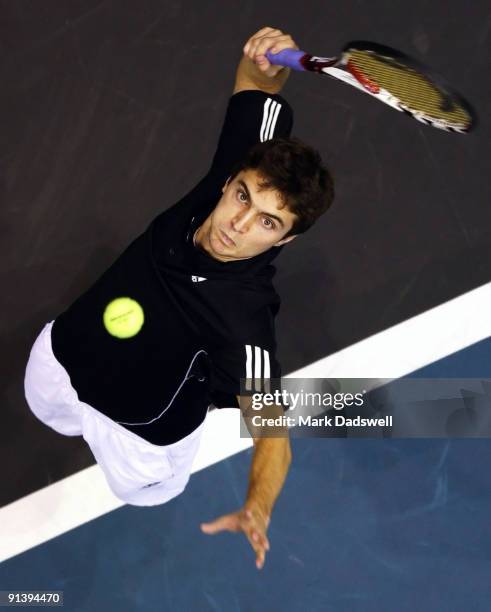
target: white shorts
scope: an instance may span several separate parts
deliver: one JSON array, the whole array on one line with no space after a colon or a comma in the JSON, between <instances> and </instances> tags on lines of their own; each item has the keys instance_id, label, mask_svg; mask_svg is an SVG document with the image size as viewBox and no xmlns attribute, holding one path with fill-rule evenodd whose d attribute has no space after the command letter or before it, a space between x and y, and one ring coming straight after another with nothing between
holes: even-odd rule
<instances>
[{"instance_id":1,"label":"white shorts","mask_svg":"<svg viewBox=\"0 0 491 612\"><path fill-rule=\"evenodd\" d=\"M147 506L165 503L183 491L189 479L193 461L199 447L204 422L189 435L173 444L162 446L154 445L126 429L84 402L80 401L67 372L54 356L51 341L51 330L54 320L45 325L32 347L25 374L24 386L26 399L32 411L38 419L59 433L70 436L82 435L89 446L111 489L118 498L129 504L140 506Z\"/></svg>"}]
</instances>

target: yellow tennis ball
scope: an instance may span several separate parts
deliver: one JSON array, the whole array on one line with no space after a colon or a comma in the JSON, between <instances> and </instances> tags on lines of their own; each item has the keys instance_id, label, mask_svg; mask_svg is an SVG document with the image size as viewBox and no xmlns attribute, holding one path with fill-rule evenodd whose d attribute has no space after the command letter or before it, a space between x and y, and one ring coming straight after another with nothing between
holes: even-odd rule
<instances>
[{"instance_id":1,"label":"yellow tennis ball","mask_svg":"<svg viewBox=\"0 0 491 612\"><path fill-rule=\"evenodd\" d=\"M105 309L103 316L104 325L107 331L112 335L118 338L125 339L135 336L142 328L144 321L144 313L142 308L138 302L128 297L120 297L110 302Z\"/></svg>"}]
</instances>

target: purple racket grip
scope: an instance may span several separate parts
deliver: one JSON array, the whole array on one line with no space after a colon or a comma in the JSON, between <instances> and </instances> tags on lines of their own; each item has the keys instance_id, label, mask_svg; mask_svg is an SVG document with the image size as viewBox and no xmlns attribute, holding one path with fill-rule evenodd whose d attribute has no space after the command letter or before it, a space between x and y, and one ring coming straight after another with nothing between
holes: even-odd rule
<instances>
[{"instance_id":1,"label":"purple racket grip","mask_svg":"<svg viewBox=\"0 0 491 612\"><path fill-rule=\"evenodd\" d=\"M303 51L288 48L274 54L269 51L265 54L268 60L271 64L278 65L291 68L291 69L299 71L305 71L305 69L301 62L301 58L307 54Z\"/></svg>"}]
</instances>

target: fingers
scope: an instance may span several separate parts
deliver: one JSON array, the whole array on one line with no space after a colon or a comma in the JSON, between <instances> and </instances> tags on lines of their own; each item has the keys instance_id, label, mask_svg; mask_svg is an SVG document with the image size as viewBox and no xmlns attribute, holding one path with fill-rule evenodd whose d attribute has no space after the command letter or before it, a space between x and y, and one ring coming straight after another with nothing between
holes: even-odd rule
<instances>
[{"instance_id":1,"label":"fingers","mask_svg":"<svg viewBox=\"0 0 491 612\"><path fill-rule=\"evenodd\" d=\"M244 55L248 57L253 61L259 65L262 69L267 70L270 64L265 55L268 50L273 53L277 53L282 50L288 48L299 49L292 37L288 34L283 33L281 30L267 27L260 30L247 41L243 49Z\"/></svg>"},{"instance_id":2,"label":"fingers","mask_svg":"<svg viewBox=\"0 0 491 612\"><path fill-rule=\"evenodd\" d=\"M261 570L264 565L266 552L269 551L269 542L266 537L265 539L260 538L259 534L257 532L252 535L252 538L248 538L254 551L256 554L256 567Z\"/></svg>"},{"instance_id":3,"label":"fingers","mask_svg":"<svg viewBox=\"0 0 491 612\"><path fill-rule=\"evenodd\" d=\"M266 534L267 527L270 519L257 509L253 511L249 508L230 514L224 515L209 523L203 523L199 526L204 533L212 535L224 530L236 532L241 531L246 535L256 555L256 568L261 569L264 565L266 552L270 550L270 544Z\"/></svg>"},{"instance_id":4,"label":"fingers","mask_svg":"<svg viewBox=\"0 0 491 612\"><path fill-rule=\"evenodd\" d=\"M259 517L253 514L250 510L245 510L242 522L242 528L256 554L256 567L261 570L264 565L266 552L270 550L270 545L269 540L266 535L266 523Z\"/></svg>"},{"instance_id":5,"label":"fingers","mask_svg":"<svg viewBox=\"0 0 491 612\"><path fill-rule=\"evenodd\" d=\"M261 29L248 39L244 47L244 53L248 54L250 48L252 44L256 42L262 37L272 32L281 32L270 27L266 27Z\"/></svg>"},{"instance_id":6,"label":"fingers","mask_svg":"<svg viewBox=\"0 0 491 612\"><path fill-rule=\"evenodd\" d=\"M202 532L212 535L224 530L233 531L239 531L239 526L237 516L234 514L228 514L222 516L211 522L207 523L203 523L200 525Z\"/></svg>"}]
</instances>

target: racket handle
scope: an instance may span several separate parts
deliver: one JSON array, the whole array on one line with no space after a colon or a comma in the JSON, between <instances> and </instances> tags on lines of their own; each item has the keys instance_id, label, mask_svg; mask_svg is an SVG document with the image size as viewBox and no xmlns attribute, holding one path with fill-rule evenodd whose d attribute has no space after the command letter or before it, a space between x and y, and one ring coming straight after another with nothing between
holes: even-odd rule
<instances>
[{"instance_id":1,"label":"racket handle","mask_svg":"<svg viewBox=\"0 0 491 612\"><path fill-rule=\"evenodd\" d=\"M299 71L306 71L300 60L307 54L304 51L288 48L274 54L267 50L265 55L269 62L274 65L278 65L290 68Z\"/></svg>"}]
</instances>

